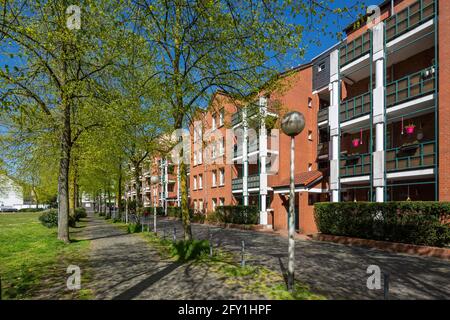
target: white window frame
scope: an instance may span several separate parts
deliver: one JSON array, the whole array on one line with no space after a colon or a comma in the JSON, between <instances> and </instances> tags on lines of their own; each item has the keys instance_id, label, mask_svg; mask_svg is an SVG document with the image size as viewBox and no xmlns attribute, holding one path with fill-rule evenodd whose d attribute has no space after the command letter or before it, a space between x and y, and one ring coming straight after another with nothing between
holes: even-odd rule
<instances>
[{"instance_id":1,"label":"white window frame","mask_svg":"<svg viewBox=\"0 0 450 320\"><path fill-rule=\"evenodd\" d=\"M215 211L217 206L217 199L216 198L212 198L212 207L213 211Z\"/></svg>"},{"instance_id":2,"label":"white window frame","mask_svg":"<svg viewBox=\"0 0 450 320\"><path fill-rule=\"evenodd\" d=\"M202 199L199 200L198 209L201 211L203 211L204 207L204 204Z\"/></svg>"},{"instance_id":3,"label":"white window frame","mask_svg":"<svg viewBox=\"0 0 450 320\"><path fill-rule=\"evenodd\" d=\"M224 169L222 168L223 169L219 169L219 184L220 186L224 186L224 179L225 181L224 173Z\"/></svg>"},{"instance_id":4,"label":"white window frame","mask_svg":"<svg viewBox=\"0 0 450 320\"><path fill-rule=\"evenodd\" d=\"M212 173L212 187L216 187L216 183L217 177L216 170L213 170Z\"/></svg>"},{"instance_id":5,"label":"white window frame","mask_svg":"<svg viewBox=\"0 0 450 320\"><path fill-rule=\"evenodd\" d=\"M219 206L224 206L225 200L223 197L220 197L219 200Z\"/></svg>"},{"instance_id":6,"label":"white window frame","mask_svg":"<svg viewBox=\"0 0 450 320\"><path fill-rule=\"evenodd\" d=\"M212 130L216 130L217 129L216 116L217 116L215 112L213 115L212 113Z\"/></svg>"},{"instance_id":7,"label":"white window frame","mask_svg":"<svg viewBox=\"0 0 450 320\"><path fill-rule=\"evenodd\" d=\"M198 176L198 189L201 189L199 190L203 189L203 175L201 174L199 175Z\"/></svg>"},{"instance_id":8,"label":"white window frame","mask_svg":"<svg viewBox=\"0 0 450 320\"><path fill-rule=\"evenodd\" d=\"M193 181L193 190L197 190L197 176L194 176Z\"/></svg>"},{"instance_id":9,"label":"white window frame","mask_svg":"<svg viewBox=\"0 0 450 320\"><path fill-rule=\"evenodd\" d=\"M222 108L219 112L219 127L223 126L224 124L224 109Z\"/></svg>"}]
</instances>

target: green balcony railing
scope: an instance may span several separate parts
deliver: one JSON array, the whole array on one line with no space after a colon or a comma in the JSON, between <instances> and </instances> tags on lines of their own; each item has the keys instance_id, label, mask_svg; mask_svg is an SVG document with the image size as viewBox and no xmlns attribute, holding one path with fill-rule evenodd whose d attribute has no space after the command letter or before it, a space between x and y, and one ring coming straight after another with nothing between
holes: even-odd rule
<instances>
[{"instance_id":1,"label":"green balcony railing","mask_svg":"<svg viewBox=\"0 0 450 320\"><path fill-rule=\"evenodd\" d=\"M410 144L386 150L386 168L387 172L404 170L410 169L414 169L434 166L436 162L436 158L435 141L429 141L421 143L414 144Z\"/></svg>"},{"instance_id":2,"label":"green balcony railing","mask_svg":"<svg viewBox=\"0 0 450 320\"><path fill-rule=\"evenodd\" d=\"M329 153L329 142L321 142L323 143L319 143L317 147L317 153L319 157L322 156L328 155Z\"/></svg>"},{"instance_id":3,"label":"green balcony railing","mask_svg":"<svg viewBox=\"0 0 450 320\"><path fill-rule=\"evenodd\" d=\"M257 188L259 188L260 183L260 179L259 174L255 174L253 175L249 175L247 181L247 185L248 189ZM232 190L242 190L243 188L243 178L234 178L236 179L232 179Z\"/></svg>"},{"instance_id":4,"label":"green balcony railing","mask_svg":"<svg viewBox=\"0 0 450 320\"><path fill-rule=\"evenodd\" d=\"M259 150L259 139L257 138L251 142L249 140L247 147L248 153L255 152ZM243 154L242 149L243 151L242 145L239 145L239 147L236 143L233 150L234 152L233 154L235 159L236 158L242 156Z\"/></svg>"},{"instance_id":5,"label":"green balcony railing","mask_svg":"<svg viewBox=\"0 0 450 320\"><path fill-rule=\"evenodd\" d=\"M345 177L371 174L371 153L365 154L360 154L349 156L341 157L340 162L340 176Z\"/></svg>"},{"instance_id":6,"label":"green balcony railing","mask_svg":"<svg viewBox=\"0 0 450 320\"><path fill-rule=\"evenodd\" d=\"M345 121L361 116L371 113L371 94L372 93L368 92L363 94L347 100L343 101L340 105L340 120L341 122Z\"/></svg>"},{"instance_id":7,"label":"green balcony railing","mask_svg":"<svg viewBox=\"0 0 450 320\"><path fill-rule=\"evenodd\" d=\"M318 123L325 122L323 121L328 121L329 113L329 108L327 107L328 108L323 108L318 111Z\"/></svg>"},{"instance_id":8,"label":"green balcony railing","mask_svg":"<svg viewBox=\"0 0 450 320\"><path fill-rule=\"evenodd\" d=\"M434 17L435 13L435 0L419 0L386 20L386 38L388 42L403 34Z\"/></svg>"},{"instance_id":9,"label":"green balcony railing","mask_svg":"<svg viewBox=\"0 0 450 320\"><path fill-rule=\"evenodd\" d=\"M371 34L369 30L359 37L352 41L346 44L340 48L340 67L341 67L361 57L370 52L371 44Z\"/></svg>"},{"instance_id":10,"label":"green balcony railing","mask_svg":"<svg viewBox=\"0 0 450 320\"><path fill-rule=\"evenodd\" d=\"M435 90L436 80L436 67L431 67L418 72L407 76L400 79L387 84L386 89L387 107L389 107L408 100L419 97L426 94L433 92Z\"/></svg>"},{"instance_id":11,"label":"green balcony railing","mask_svg":"<svg viewBox=\"0 0 450 320\"><path fill-rule=\"evenodd\" d=\"M242 111L239 111L237 112L233 114L232 113L232 118L231 120L232 126L235 126L239 124L242 120Z\"/></svg>"}]
</instances>

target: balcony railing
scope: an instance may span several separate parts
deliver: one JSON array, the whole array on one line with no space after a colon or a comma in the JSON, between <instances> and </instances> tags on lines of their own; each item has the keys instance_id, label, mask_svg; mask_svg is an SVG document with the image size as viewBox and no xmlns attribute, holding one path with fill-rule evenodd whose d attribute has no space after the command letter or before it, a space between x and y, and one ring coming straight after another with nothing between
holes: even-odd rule
<instances>
[{"instance_id":1,"label":"balcony railing","mask_svg":"<svg viewBox=\"0 0 450 320\"><path fill-rule=\"evenodd\" d=\"M323 121L328 121L329 112L329 108L327 107L328 108L323 108L318 111L318 123L325 122Z\"/></svg>"},{"instance_id":2,"label":"balcony railing","mask_svg":"<svg viewBox=\"0 0 450 320\"><path fill-rule=\"evenodd\" d=\"M247 146L248 153L255 152L259 150L259 139L257 139L250 143L250 141ZM238 146L239 145L235 144L234 147L233 153L235 158L242 156L243 154L242 149L243 151L242 144Z\"/></svg>"},{"instance_id":3,"label":"balcony railing","mask_svg":"<svg viewBox=\"0 0 450 320\"><path fill-rule=\"evenodd\" d=\"M349 156L342 157L340 163L341 161L340 170L340 176L345 177L361 175L366 175L371 173L371 154L367 153L368 154L361 154Z\"/></svg>"},{"instance_id":4,"label":"balcony railing","mask_svg":"<svg viewBox=\"0 0 450 320\"><path fill-rule=\"evenodd\" d=\"M317 149L317 153L319 157L322 156L329 155L329 142L322 142L324 143L319 143Z\"/></svg>"},{"instance_id":5,"label":"balcony railing","mask_svg":"<svg viewBox=\"0 0 450 320\"><path fill-rule=\"evenodd\" d=\"M247 185L249 190L250 189L259 188L260 182L260 178L259 174L254 174L256 175L249 175L247 181ZM232 180L232 190L242 190L243 188L243 178L236 178Z\"/></svg>"},{"instance_id":6,"label":"balcony railing","mask_svg":"<svg viewBox=\"0 0 450 320\"><path fill-rule=\"evenodd\" d=\"M341 67L361 57L370 52L371 43L371 35L370 30L366 32L359 37L352 41L346 44L340 48L340 67Z\"/></svg>"},{"instance_id":7,"label":"balcony railing","mask_svg":"<svg viewBox=\"0 0 450 320\"><path fill-rule=\"evenodd\" d=\"M386 20L386 38L388 42L403 34L434 17L435 13L435 0L419 0Z\"/></svg>"},{"instance_id":8,"label":"balcony railing","mask_svg":"<svg viewBox=\"0 0 450 320\"><path fill-rule=\"evenodd\" d=\"M371 93L369 92L356 97L343 101L340 105L340 120L341 122L345 121L361 116L371 113Z\"/></svg>"},{"instance_id":9,"label":"balcony railing","mask_svg":"<svg viewBox=\"0 0 450 320\"><path fill-rule=\"evenodd\" d=\"M243 187L243 178L234 178L236 179L232 179L232 190L241 190Z\"/></svg>"},{"instance_id":10,"label":"balcony railing","mask_svg":"<svg viewBox=\"0 0 450 320\"><path fill-rule=\"evenodd\" d=\"M426 94L433 92L435 90L436 80L435 73L436 69L435 67L431 67L413 74L412 74L390 83L386 87L387 107L389 107L408 100L419 97Z\"/></svg>"},{"instance_id":11,"label":"balcony railing","mask_svg":"<svg viewBox=\"0 0 450 320\"><path fill-rule=\"evenodd\" d=\"M436 161L435 141L430 141L421 143L405 145L400 147L393 148L386 151L386 171L394 171L410 169L414 169L433 166L435 165Z\"/></svg>"},{"instance_id":12,"label":"balcony railing","mask_svg":"<svg viewBox=\"0 0 450 320\"><path fill-rule=\"evenodd\" d=\"M232 113L232 118L231 120L232 126L238 125L242 120L242 111L239 111L237 112L233 114Z\"/></svg>"}]
</instances>

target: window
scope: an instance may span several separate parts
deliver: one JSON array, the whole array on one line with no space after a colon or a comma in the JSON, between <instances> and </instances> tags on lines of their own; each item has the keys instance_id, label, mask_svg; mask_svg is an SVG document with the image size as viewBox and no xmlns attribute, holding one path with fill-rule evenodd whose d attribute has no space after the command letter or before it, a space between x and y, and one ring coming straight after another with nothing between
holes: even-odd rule
<instances>
[{"instance_id":1,"label":"window","mask_svg":"<svg viewBox=\"0 0 450 320\"><path fill-rule=\"evenodd\" d=\"M212 130L215 130L216 128L216 116L215 112L212 116Z\"/></svg>"},{"instance_id":2,"label":"window","mask_svg":"<svg viewBox=\"0 0 450 320\"><path fill-rule=\"evenodd\" d=\"M201 200L203 199L199 200L198 209L201 211L203 211L203 206L204 208L203 204L203 200Z\"/></svg>"},{"instance_id":3,"label":"window","mask_svg":"<svg viewBox=\"0 0 450 320\"><path fill-rule=\"evenodd\" d=\"M212 208L214 212L217 206L217 201L214 197L212 200Z\"/></svg>"},{"instance_id":4,"label":"window","mask_svg":"<svg viewBox=\"0 0 450 320\"><path fill-rule=\"evenodd\" d=\"M224 202L224 198L219 198L219 206L224 206L225 200Z\"/></svg>"},{"instance_id":5,"label":"window","mask_svg":"<svg viewBox=\"0 0 450 320\"><path fill-rule=\"evenodd\" d=\"M216 144L215 141L212 145L212 151L211 156L212 154L212 159L215 159L216 157Z\"/></svg>"},{"instance_id":6,"label":"window","mask_svg":"<svg viewBox=\"0 0 450 320\"><path fill-rule=\"evenodd\" d=\"M193 181L193 189L196 190L197 188L197 178L198 177L194 176Z\"/></svg>"},{"instance_id":7,"label":"window","mask_svg":"<svg viewBox=\"0 0 450 320\"><path fill-rule=\"evenodd\" d=\"M197 164L197 152L194 152L193 157L193 163L195 167Z\"/></svg>"},{"instance_id":8,"label":"window","mask_svg":"<svg viewBox=\"0 0 450 320\"><path fill-rule=\"evenodd\" d=\"M224 138L222 138L219 142L219 156L225 155L224 154Z\"/></svg>"},{"instance_id":9,"label":"window","mask_svg":"<svg viewBox=\"0 0 450 320\"><path fill-rule=\"evenodd\" d=\"M312 108L312 98L310 97L308 97L308 107L311 108Z\"/></svg>"},{"instance_id":10,"label":"window","mask_svg":"<svg viewBox=\"0 0 450 320\"><path fill-rule=\"evenodd\" d=\"M319 73L325 70L326 68L325 62L321 62L323 63L320 63L318 67L318 71Z\"/></svg>"},{"instance_id":11,"label":"window","mask_svg":"<svg viewBox=\"0 0 450 320\"><path fill-rule=\"evenodd\" d=\"M308 165L308 171L312 171L312 165L310 162Z\"/></svg>"},{"instance_id":12,"label":"window","mask_svg":"<svg viewBox=\"0 0 450 320\"><path fill-rule=\"evenodd\" d=\"M308 140L312 141L313 139L312 135L312 131L310 130L308 130Z\"/></svg>"},{"instance_id":13,"label":"window","mask_svg":"<svg viewBox=\"0 0 450 320\"><path fill-rule=\"evenodd\" d=\"M212 186L215 187L216 187L216 171L214 171L216 170L212 171Z\"/></svg>"},{"instance_id":14,"label":"window","mask_svg":"<svg viewBox=\"0 0 450 320\"><path fill-rule=\"evenodd\" d=\"M221 109L219 113L219 126L223 126L224 124L224 109Z\"/></svg>"},{"instance_id":15,"label":"window","mask_svg":"<svg viewBox=\"0 0 450 320\"><path fill-rule=\"evenodd\" d=\"M202 189L202 177L201 173L198 177L198 188L201 189Z\"/></svg>"},{"instance_id":16,"label":"window","mask_svg":"<svg viewBox=\"0 0 450 320\"><path fill-rule=\"evenodd\" d=\"M198 209L198 205L196 200L194 200L194 210L197 210Z\"/></svg>"},{"instance_id":17,"label":"window","mask_svg":"<svg viewBox=\"0 0 450 320\"><path fill-rule=\"evenodd\" d=\"M223 186L224 184L224 169L220 169L219 172L219 182L220 186Z\"/></svg>"}]
</instances>

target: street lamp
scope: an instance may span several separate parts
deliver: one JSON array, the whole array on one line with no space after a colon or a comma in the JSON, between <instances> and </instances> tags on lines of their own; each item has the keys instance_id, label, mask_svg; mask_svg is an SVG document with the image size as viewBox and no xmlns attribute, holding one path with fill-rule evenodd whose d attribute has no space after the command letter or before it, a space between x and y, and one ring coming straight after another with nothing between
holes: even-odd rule
<instances>
[{"instance_id":1,"label":"street lamp","mask_svg":"<svg viewBox=\"0 0 450 320\"><path fill-rule=\"evenodd\" d=\"M156 234L156 221L157 221L156 217L157 213L157 208L156 197L154 194L154 199L153 204L154 202L154 231ZM151 184L157 184L159 181L159 177L157 176L151 176Z\"/></svg>"},{"instance_id":2,"label":"street lamp","mask_svg":"<svg viewBox=\"0 0 450 320\"><path fill-rule=\"evenodd\" d=\"M281 123L281 130L287 135L291 137L290 160L290 190L289 199L288 230L289 237L288 254L288 290L293 292L294 286L294 267L295 257L294 253L295 249L295 214L294 210L295 202L295 187L294 176L295 156L294 152L295 148L295 136L302 132L305 126L305 119L302 113L295 111L285 114Z\"/></svg>"}]
</instances>

